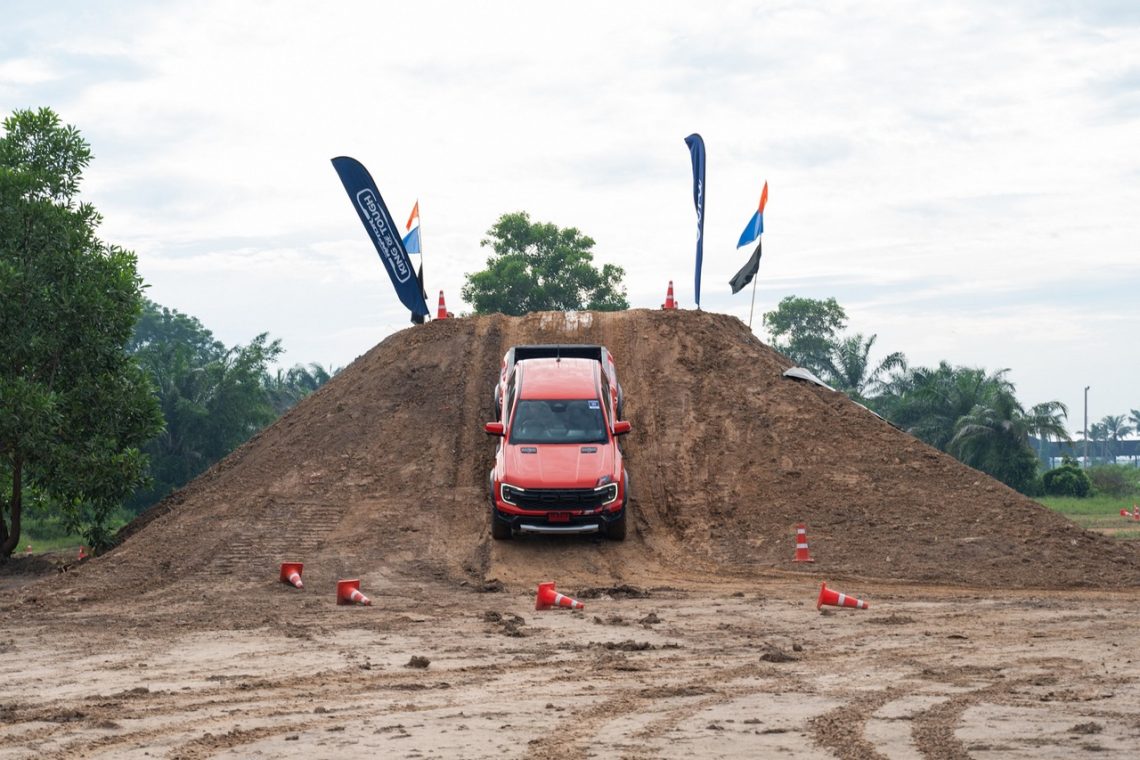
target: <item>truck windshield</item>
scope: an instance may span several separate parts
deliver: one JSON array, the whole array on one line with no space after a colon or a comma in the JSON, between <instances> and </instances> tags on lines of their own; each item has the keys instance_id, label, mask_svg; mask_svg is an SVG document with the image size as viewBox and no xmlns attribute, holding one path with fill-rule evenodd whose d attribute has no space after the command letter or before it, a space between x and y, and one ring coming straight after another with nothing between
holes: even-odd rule
<instances>
[{"instance_id":1,"label":"truck windshield","mask_svg":"<svg viewBox=\"0 0 1140 760\"><path fill-rule=\"evenodd\" d=\"M573 444L592 443L607 443L607 437L600 401L596 399L554 400L523 399L519 401L511 427L510 444L561 443Z\"/></svg>"}]
</instances>

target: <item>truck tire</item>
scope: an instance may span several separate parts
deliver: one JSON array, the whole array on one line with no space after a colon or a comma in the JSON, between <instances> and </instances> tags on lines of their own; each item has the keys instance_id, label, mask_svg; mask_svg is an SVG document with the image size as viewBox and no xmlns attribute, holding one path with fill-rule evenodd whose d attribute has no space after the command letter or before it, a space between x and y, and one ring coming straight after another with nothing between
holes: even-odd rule
<instances>
[{"instance_id":1,"label":"truck tire","mask_svg":"<svg viewBox=\"0 0 1140 760\"><path fill-rule=\"evenodd\" d=\"M491 518L491 534L493 539L498 540L509 540L512 536L511 524L503 520L498 517L492 509Z\"/></svg>"},{"instance_id":2,"label":"truck tire","mask_svg":"<svg viewBox=\"0 0 1140 760\"><path fill-rule=\"evenodd\" d=\"M606 537L611 540L616 541L624 541L627 533L627 521L628 509L623 509L620 517L613 521L608 523L606 527Z\"/></svg>"}]
</instances>

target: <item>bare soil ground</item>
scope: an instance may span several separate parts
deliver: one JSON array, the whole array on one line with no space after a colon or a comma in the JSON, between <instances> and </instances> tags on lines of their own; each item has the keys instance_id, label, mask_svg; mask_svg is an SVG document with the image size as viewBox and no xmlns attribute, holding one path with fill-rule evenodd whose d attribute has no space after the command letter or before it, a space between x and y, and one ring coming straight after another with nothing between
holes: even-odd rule
<instances>
[{"instance_id":1,"label":"bare soil ground","mask_svg":"<svg viewBox=\"0 0 1140 760\"><path fill-rule=\"evenodd\" d=\"M0 758L65 757L763 757L1069 757L1087 752L1132 756L1140 742L1140 615L1140 548L1086 531L896 429L836 393L781 376L789 362L756 340L738 320L718 314L636 310L614 314L543 314L438 321L393 335L226 460L129 527L124 543L104 556L42 575L46 560L17 557L0 571ZM494 444L482 433L501 356L511 344L534 342L598 342L615 352L634 431L622 444L633 476L632 529L624 544L584 537L490 540L484 490ZM586 612L533 610L535 585L548 579L586 603ZM820 581L872 604L864 611L814 608ZM337 607L332 592L339 578L359 578L372 607ZM277 582L280 561L304 561L304 591ZM793 564L794 525L805 522L814 563Z\"/></svg>"}]
</instances>

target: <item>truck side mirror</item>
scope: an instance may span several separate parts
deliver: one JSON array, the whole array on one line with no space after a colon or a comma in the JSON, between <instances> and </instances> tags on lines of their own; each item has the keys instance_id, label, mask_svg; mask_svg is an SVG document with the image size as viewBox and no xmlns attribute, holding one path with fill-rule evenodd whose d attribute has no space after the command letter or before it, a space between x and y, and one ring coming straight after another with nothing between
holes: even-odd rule
<instances>
[{"instance_id":1,"label":"truck side mirror","mask_svg":"<svg viewBox=\"0 0 1140 760\"><path fill-rule=\"evenodd\" d=\"M492 435L503 436L506 428L502 422L487 422L484 426L485 432Z\"/></svg>"},{"instance_id":2,"label":"truck side mirror","mask_svg":"<svg viewBox=\"0 0 1140 760\"><path fill-rule=\"evenodd\" d=\"M631 423L628 421L615 421L613 431L615 435L621 435L629 433L632 429Z\"/></svg>"}]
</instances>

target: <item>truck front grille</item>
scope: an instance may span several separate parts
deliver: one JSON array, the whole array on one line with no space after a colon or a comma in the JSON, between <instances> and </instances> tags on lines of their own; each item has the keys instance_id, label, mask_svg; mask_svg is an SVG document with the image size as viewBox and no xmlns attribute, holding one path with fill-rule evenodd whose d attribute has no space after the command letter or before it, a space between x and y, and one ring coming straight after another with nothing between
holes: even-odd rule
<instances>
[{"instance_id":1,"label":"truck front grille","mask_svg":"<svg viewBox=\"0 0 1140 760\"><path fill-rule=\"evenodd\" d=\"M585 509L593 509L603 505L606 495L605 490L585 489L529 489L524 491L513 494L512 501L523 509L557 511Z\"/></svg>"}]
</instances>

